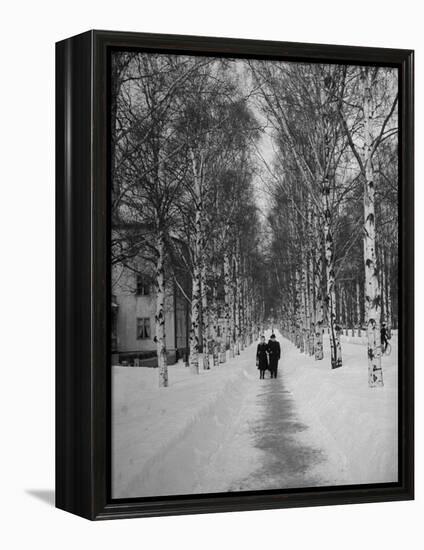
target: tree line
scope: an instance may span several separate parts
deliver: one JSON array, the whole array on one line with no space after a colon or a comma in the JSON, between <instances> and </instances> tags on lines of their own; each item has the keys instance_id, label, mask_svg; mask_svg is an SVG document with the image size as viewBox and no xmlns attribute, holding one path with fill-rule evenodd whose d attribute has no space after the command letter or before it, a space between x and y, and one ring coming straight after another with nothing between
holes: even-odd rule
<instances>
[{"instance_id":1,"label":"tree line","mask_svg":"<svg viewBox=\"0 0 424 550\"><path fill-rule=\"evenodd\" d=\"M367 336L368 378L370 386L383 386L380 331L383 320L391 328L397 321L397 184L398 180L397 75L395 70L384 68L334 65L254 62L250 65L258 91L257 101L273 132L276 156L271 166L267 164L267 176L264 182L273 204L267 217L272 233L269 255L274 265L274 285L280 296L284 332L301 350L322 361L324 326L329 329L332 369L343 364L340 336L343 327L365 327Z\"/></svg>"},{"instance_id":2,"label":"tree line","mask_svg":"<svg viewBox=\"0 0 424 550\"><path fill-rule=\"evenodd\" d=\"M329 330L332 368L342 366L341 327L365 328L368 340L369 385L382 385L380 325L383 318L390 327L397 324L397 76L395 70L385 68L222 59L188 56L115 52L112 58L111 99L112 200L112 264L138 270L141 262L152 267L156 289L155 327L160 385L167 386L165 306L166 286L171 282L179 286L190 308L190 337L189 364L194 373L199 371L199 352L203 352L203 368L225 361L227 348L233 356L251 342L266 319L277 318L285 335L294 341L300 350L322 361L324 328ZM180 271L191 281L188 293L180 284Z\"/></svg>"},{"instance_id":3,"label":"tree line","mask_svg":"<svg viewBox=\"0 0 424 550\"><path fill-rule=\"evenodd\" d=\"M242 86L231 61L188 56L122 53L113 56L112 65L112 265L122 265L137 270L140 263L152 266L156 290L155 328L160 385L168 386L165 340L165 298L168 281L178 285L190 307L189 365L193 372L199 372L199 351L203 350L203 367L209 369L209 355L215 364L226 361L226 350L235 355L252 339L264 310L258 287L261 280L258 229L259 225L253 186L254 164L252 147L259 134L258 123L248 105L248 93ZM186 293L179 281L181 270L191 283L190 291Z\"/></svg>"}]
</instances>

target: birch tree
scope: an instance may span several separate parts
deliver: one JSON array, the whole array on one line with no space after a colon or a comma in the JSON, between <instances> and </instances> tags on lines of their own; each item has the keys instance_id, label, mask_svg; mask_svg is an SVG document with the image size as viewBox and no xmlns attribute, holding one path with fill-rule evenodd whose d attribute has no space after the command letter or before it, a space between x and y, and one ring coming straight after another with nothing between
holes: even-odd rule
<instances>
[{"instance_id":1,"label":"birch tree","mask_svg":"<svg viewBox=\"0 0 424 550\"><path fill-rule=\"evenodd\" d=\"M301 208L312 211L317 218L317 226L323 233L323 242L318 238L318 243L325 247L326 267L325 273L326 285L326 310L330 331L330 338L332 354L331 367L341 366L341 347L336 328L335 303L332 294L334 289L335 267L335 256L333 232L337 221L340 183L339 178L339 171L345 147L345 141L337 115L337 105L332 97L332 91L340 86L341 72L338 66L273 64L251 63L251 68L263 111L275 131L279 151L284 159L282 169L287 175L288 165L296 176L293 184L287 184L304 190L304 197L310 200L309 207L305 201ZM321 311L319 301L306 303L304 291L305 285L304 265L307 257L307 254L300 260L299 291L299 303L301 310L298 314L298 323L301 327L300 345L302 352L304 348L302 333L309 336L311 327L306 328L305 312L311 304ZM308 220L303 220L306 234L315 235L310 227L313 216ZM319 332L314 336L322 343L322 324L317 323ZM322 346L318 344L317 360L322 357ZM324 270L320 270L318 265L318 273L324 274Z\"/></svg>"},{"instance_id":2,"label":"birch tree","mask_svg":"<svg viewBox=\"0 0 424 550\"><path fill-rule=\"evenodd\" d=\"M176 98L179 87L192 77L193 71L205 62L199 59L193 64L183 57L162 55L141 54L132 56L129 61L125 58L125 72L121 72L120 86L117 90L116 127L114 145L114 177L123 183L118 187L114 186L113 205L113 234L122 229L117 248L112 243L112 252L118 248L117 261L127 266L129 260L143 260L153 265L156 294L155 335L158 363L159 385L165 388L168 384L165 314L166 275L165 271L167 246L172 246L171 231L175 220L177 199L181 195L185 174L181 168L180 159L181 147L175 139L176 109Z\"/></svg>"},{"instance_id":3,"label":"birch tree","mask_svg":"<svg viewBox=\"0 0 424 550\"><path fill-rule=\"evenodd\" d=\"M376 150L384 140L397 135L396 125L393 121L397 105L397 95L392 76L386 69L383 83L379 77L383 75L378 68L362 67L353 69L354 74L350 76L350 86L347 91L350 96L349 106L343 98L339 98L339 110L351 150L358 164L363 181L363 196L364 236L363 240L365 281L365 294L368 352L368 382L370 387L383 386L383 376L381 362L381 344L380 333L381 311L381 292L379 283L376 244L376 209L375 200L377 180L373 160ZM359 106L349 107L356 102ZM345 77L347 82L347 69L345 69Z\"/></svg>"},{"instance_id":4,"label":"birch tree","mask_svg":"<svg viewBox=\"0 0 424 550\"><path fill-rule=\"evenodd\" d=\"M234 298L238 299L234 292L230 292L229 277L232 277L235 257L233 251L226 250L224 254L219 249L219 239L215 238L214 224L228 234L229 219L223 223L219 210L221 202L216 206L216 191L220 186L219 177L226 173L226 168L230 160L237 165L237 159L246 148L246 143L251 139L254 132L254 119L247 108L242 94L238 88L228 62L216 60L192 74L191 82L186 84L179 97L181 115L178 127L178 137L183 145L189 162L190 170L185 185L186 192L187 212L195 221L188 219L188 226L191 227L192 278L190 349L190 366L194 372L198 372L200 343L203 347L203 365L209 368L209 353L211 349L209 296L210 292L206 266L212 261L212 253L219 253L223 259L226 296L226 312L227 326L224 330L228 335L230 321L228 308L231 307L231 314L235 313L233 302ZM220 161L222 170L217 170L217 165ZM231 184L238 178L229 179Z\"/></svg>"}]
</instances>

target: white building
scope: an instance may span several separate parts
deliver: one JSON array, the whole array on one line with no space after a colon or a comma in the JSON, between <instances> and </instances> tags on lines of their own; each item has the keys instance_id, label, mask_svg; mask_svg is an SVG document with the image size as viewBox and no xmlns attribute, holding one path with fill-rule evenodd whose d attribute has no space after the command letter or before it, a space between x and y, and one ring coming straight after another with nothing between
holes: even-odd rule
<instances>
[{"instance_id":1,"label":"white building","mask_svg":"<svg viewBox=\"0 0 424 550\"><path fill-rule=\"evenodd\" d=\"M156 366L155 322L156 298L154 281L151 273L142 272L119 265L112 269L112 362L124 364L139 364L149 366ZM180 288L186 293L187 286L179 282L179 286L171 279L166 286L165 315L166 346L168 357L168 363L171 364L187 353L189 333L189 304Z\"/></svg>"}]
</instances>

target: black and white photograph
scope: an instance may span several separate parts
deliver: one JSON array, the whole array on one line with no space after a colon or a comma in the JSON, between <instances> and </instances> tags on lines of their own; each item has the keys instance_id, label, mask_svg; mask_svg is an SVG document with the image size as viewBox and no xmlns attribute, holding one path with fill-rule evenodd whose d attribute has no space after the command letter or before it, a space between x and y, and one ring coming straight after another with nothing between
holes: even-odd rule
<instances>
[{"instance_id":1,"label":"black and white photograph","mask_svg":"<svg viewBox=\"0 0 424 550\"><path fill-rule=\"evenodd\" d=\"M110 550L133 545L156 550L260 550L288 545L299 550L414 550L422 536L424 479L419 470L424 458L424 375L420 365L424 266L420 244L424 234L424 185L424 163L419 152L424 149L423 107L424 87L424 35L418 2L358 0L344 7L336 0L294 2L215 0L210 5L193 0L155 2L75 0L71 3L21 1L2 4L2 195L2 288L1 507L3 548L73 550L78 547Z\"/></svg>"},{"instance_id":2,"label":"black and white photograph","mask_svg":"<svg viewBox=\"0 0 424 550\"><path fill-rule=\"evenodd\" d=\"M389 67L276 61L113 50L110 61L111 234L110 247L112 442L112 498L124 498L391 483L398 482L398 69Z\"/></svg>"}]
</instances>

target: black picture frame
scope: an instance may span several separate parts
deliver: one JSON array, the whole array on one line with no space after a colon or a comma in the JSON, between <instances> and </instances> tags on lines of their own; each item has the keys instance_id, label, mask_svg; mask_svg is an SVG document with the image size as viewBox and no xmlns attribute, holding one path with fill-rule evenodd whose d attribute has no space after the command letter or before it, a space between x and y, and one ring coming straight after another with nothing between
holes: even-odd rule
<instances>
[{"instance_id":1,"label":"black picture frame","mask_svg":"<svg viewBox=\"0 0 424 550\"><path fill-rule=\"evenodd\" d=\"M408 50L309 44L218 38L99 31L93 30L56 43L56 338L56 507L92 520L197 513L220 512L414 499L414 270L413 261L414 239L413 181L414 175L413 52ZM400 310L399 384L399 482L381 485L363 485L322 488L133 499L114 501L110 498L110 387L109 370L108 209L108 55L113 48L140 49L145 51L270 59L393 66L399 68L400 90L399 114L400 126L399 158L400 162L400 265L399 296Z\"/></svg>"}]
</instances>

